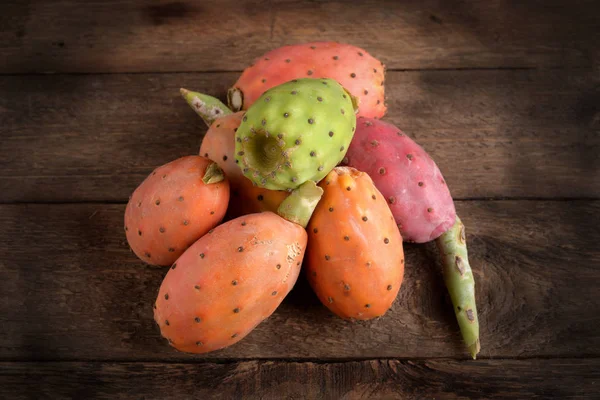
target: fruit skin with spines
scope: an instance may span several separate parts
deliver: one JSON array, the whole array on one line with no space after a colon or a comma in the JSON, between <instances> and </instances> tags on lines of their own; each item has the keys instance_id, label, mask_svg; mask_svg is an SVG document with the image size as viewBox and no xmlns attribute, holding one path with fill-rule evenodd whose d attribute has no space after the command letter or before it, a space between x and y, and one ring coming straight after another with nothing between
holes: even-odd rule
<instances>
[{"instance_id":1,"label":"fruit skin with spines","mask_svg":"<svg viewBox=\"0 0 600 400\"><path fill-rule=\"evenodd\" d=\"M175 160L157 168L135 189L126 207L124 218L124 228L129 245L135 254L143 261L152 265L167 266L172 264L190 245L207 232L219 224L225 215L229 198L229 183L222 170L210 159L199 156L187 156Z\"/></svg>"},{"instance_id":2,"label":"fruit skin with spines","mask_svg":"<svg viewBox=\"0 0 600 400\"><path fill-rule=\"evenodd\" d=\"M220 118L214 121L209 127L202 140L198 154L216 162L225 173L233 190L244 177L240 169L235 162L235 132L238 128L241 122L244 112L238 112Z\"/></svg>"},{"instance_id":3,"label":"fruit skin with spines","mask_svg":"<svg viewBox=\"0 0 600 400\"><path fill-rule=\"evenodd\" d=\"M160 329L161 333L176 350L192 353L204 353L224 348L238 342L251 332L254 328L273 313L293 287L299 274L307 243L307 235L304 228L323 191L312 182L307 182L288 197L282 204L280 214L285 215L287 219L268 211L239 217L222 224L199 239L174 263L162 282L154 307L154 318Z\"/></svg>"},{"instance_id":4,"label":"fruit skin with spines","mask_svg":"<svg viewBox=\"0 0 600 400\"><path fill-rule=\"evenodd\" d=\"M227 215L228 219L247 214L265 211L276 212L280 204L290 194L285 191L277 191L265 189L254 185L250 180L243 175L242 171L235 162L235 133L241 122L244 112L238 112L233 114L229 114L216 120L211 124L202 141L199 154L213 160L223 169L230 183L231 193Z\"/></svg>"},{"instance_id":5,"label":"fruit skin with spines","mask_svg":"<svg viewBox=\"0 0 600 400\"><path fill-rule=\"evenodd\" d=\"M354 138L342 163L368 173L387 201L405 241L422 243L434 240L454 224L456 215L454 203L449 189L441 172L435 162L424 149L391 123L368 118L358 118Z\"/></svg>"},{"instance_id":6,"label":"fruit skin with spines","mask_svg":"<svg viewBox=\"0 0 600 400\"><path fill-rule=\"evenodd\" d=\"M236 162L241 169L244 175L260 187L273 190L292 190L308 180L317 182L342 160L352 139L356 126L356 100L337 82L330 79L317 79L305 78L287 82L268 90L247 110L236 133Z\"/></svg>"},{"instance_id":7,"label":"fruit skin with spines","mask_svg":"<svg viewBox=\"0 0 600 400\"><path fill-rule=\"evenodd\" d=\"M475 283L473 273L468 258L465 228L460 218L456 216L455 224L435 240L442 258L444 280L449 292L455 313L463 339L473 359L475 359L480 350L479 325L475 294Z\"/></svg>"},{"instance_id":8,"label":"fruit skin with spines","mask_svg":"<svg viewBox=\"0 0 600 400\"><path fill-rule=\"evenodd\" d=\"M348 44L328 41L321 41L284 46L270 51L256 59L252 65L244 70L241 76L228 92L228 98L229 106L234 110L246 110L267 90L290 80L308 77L315 78L329 78L337 81L359 100L359 111L357 115L374 118L382 118L386 112L384 85L385 75L385 67L383 63L361 48Z\"/></svg>"},{"instance_id":9,"label":"fruit skin with spines","mask_svg":"<svg viewBox=\"0 0 600 400\"><path fill-rule=\"evenodd\" d=\"M307 229L309 236L305 265L308 281L322 303L339 317L346 319L368 320L384 315L396 298L403 280L404 268L404 256L402 239L386 201L377 189L368 174L349 167L336 167L318 184L325 192L313 215Z\"/></svg>"}]
</instances>

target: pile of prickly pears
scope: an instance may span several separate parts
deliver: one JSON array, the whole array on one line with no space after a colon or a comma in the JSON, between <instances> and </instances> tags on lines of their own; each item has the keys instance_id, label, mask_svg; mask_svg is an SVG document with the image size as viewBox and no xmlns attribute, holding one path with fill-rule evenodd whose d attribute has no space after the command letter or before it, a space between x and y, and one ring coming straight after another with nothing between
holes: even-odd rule
<instances>
[{"instance_id":1,"label":"pile of prickly pears","mask_svg":"<svg viewBox=\"0 0 600 400\"><path fill-rule=\"evenodd\" d=\"M209 127L197 155L183 157L155 169L133 193L125 211L125 232L132 251L146 263L169 267L154 304L154 318L162 334L174 348L184 352L203 353L221 349L240 341L274 312L294 286L302 269L322 304L338 316L349 321L384 317L400 291L406 266L402 241L421 243L436 240L443 262L443 275L464 340L473 358L480 349L473 276L468 260L464 227L456 213L450 191L437 165L424 149L391 123L379 120L387 113L384 98L384 65L364 50L351 45L331 42L317 42L281 47L262 56L246 69L228 93L229 107L209 95L182 89L182 95Z\"/></svg>"}]
</instances>

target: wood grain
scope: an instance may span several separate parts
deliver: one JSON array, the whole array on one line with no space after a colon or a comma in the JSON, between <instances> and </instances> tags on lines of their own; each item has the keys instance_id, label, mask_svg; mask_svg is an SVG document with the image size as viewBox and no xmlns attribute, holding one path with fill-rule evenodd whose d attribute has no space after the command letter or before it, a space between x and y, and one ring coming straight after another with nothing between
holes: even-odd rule
<instances>
[{"instance_id":1,"label":"wood grain","mask_svg":"<svg viewBox=\"0 0 600 400\"><path fill-rule=\"evenodd\" d=\"M466 73L458 71L428 71L394 72L388 74L389 121L394 122L423 146L436 159L456 199L500 197L557 198L598 198L600 194L600 81L598 74L582 71L517 71L491 70ZM125 201L138 184L156 167L180 156L196 153L206 128L178 94L180 85L222 96L237 75L233 73L209 74L158 74L0 77L0 202L40 202Z\"/></svg>"},{"instance_id":2,"label":"wood grain","mask_svg":"<svg viewBox=\"0 0 600 400\"><path fill-rule=\"evenodd\" d=\"M320 304L303 277L275 314L239 343L227 349L201 357L175 352L160 336L152 317L152 305L165 270L144 265L129 252L122 229L124 205L67 204L63 205L0 205L0 328L0 360L124 360L175 360L270 358L320 359L468 357L463 348L451 305L442 282L435 246L406 245L406 265L405 280L393 309L382 318L368 323L348 323L334 316ZM481 329L482 358L558 356L563 357L600 356L600 302L596 284L600 275L599 223L600 201L468 201L457 203L458 213L466 224L471 264L474 269Z\"/></svg>"},{"instance_id":3,"label":"wood grain","mask_svg":"<svg viewBox=\"0 0 600 400\"><path fill-rule=\"evenodd\" d=\"M364 48L384 61L390 69L534 67L590 66L599 61L600 16L595 0L509 2L501 0L481 2L430 0L409 1L373 0L349 3L341 1L306 2L293 0L227 0L218 2L218 7L206 2L183 0L168 0L148 2L144 0L116 0L86 3L85 7L75 0L48 1L33 0L3 3L0 14L0 55L0 73L99 72L240 71L268 50L287 44L319 40L334 40L351 43Z\"/></svg>"},{"instance_id":4,"label":"wood grain","mask_svg":"<svg viewBox=\"0 0 600 400\"><path fill-rule=\"evenodd\" d=\"M356 362L326 363L267 361L251 361L226 364L200 363L189 364L80 362L74 363L0 363L0 396L13 399L36 398L95 398L118 399L124 398L165 399L259 399L263 400L302 399L460 399L542 398L546 399L597 398L600 394L597 383L600 378L600 359L530 359L526 360L491 360L469 361L434 360L403 361L399 360L368 360Z\"/></svg>"}]
</instances>

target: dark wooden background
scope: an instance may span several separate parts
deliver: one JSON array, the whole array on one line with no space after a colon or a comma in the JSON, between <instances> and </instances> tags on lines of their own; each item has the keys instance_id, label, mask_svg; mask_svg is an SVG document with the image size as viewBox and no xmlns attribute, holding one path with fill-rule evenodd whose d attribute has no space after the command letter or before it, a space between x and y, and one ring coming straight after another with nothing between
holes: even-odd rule
<instances>
[{"instance_id":1,"label":"dark wooden background","mask_svg":"<svg viewBox=\"0 0 600 400\"><path fill-rule=\"evenodd\" d=\"M598 398L600 394L600 11L598 0L480 1L197 1L143 1L7 0L0 4L0 398L215 398L312 399L473 398ZM178 157L196 153L206 127L178 95L181 86L224 97L226 90L253 58L280 45L325 39L360 45L387 64L388 118L429 150L444 173L466 226L477 287L482 349L476 362L467 358L443 283L434 245L407 245L406 278L397 302L384 319L355 325L338 319L321 306L303 278L275 314L238 345L199 357L176 352L161 339L152 319L151 305L165 270L144 265L129 252L121 225L127 197L153 168Z\"/></svg>"}]
</instances>

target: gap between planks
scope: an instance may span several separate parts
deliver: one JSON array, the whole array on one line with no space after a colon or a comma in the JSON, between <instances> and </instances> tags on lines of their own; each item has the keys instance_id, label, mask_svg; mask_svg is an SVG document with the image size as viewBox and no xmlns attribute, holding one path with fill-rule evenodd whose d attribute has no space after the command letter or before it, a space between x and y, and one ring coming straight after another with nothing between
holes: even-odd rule
<instances>
[{"instance_id":1,"label":"gap between planks","mask_svg":"<svg viewBox=\"0 0 600 400\"><path fill-rule=\"evenodd\" d=\"M541 197L521 197L518 196L514 197L454 197L452 201L459 202L475 202L488 201L492 202L509 201L527 201L536 202L540 201L547 202L580 202L599 201L600 197L576 197L572 198L568 197L557 197L553 198ZM0 201L0 205L47 205L51 206L56 205L82 204L83 205L96 205L100 206L105 205L124 205L128 204L128 201L116 200L84 200L80 201Z\"/></svg>"},{"instance_id":2,"label":"gap between planks","mask_svg":"<svg viewBox=\"0 0 600 400\"><path fill-rule=\"evenodd\" d=\"M138 364L149 363L193 365L200 364L211 364L226 365L247 362L277 362L307 364L339 364L357 362L382 361L392 361L407 362L416 361L421 362L425 361L448 362L464 362L491 361L496 362L501 361L564 360L600 360L600 357L594 354L546 355L520 357L518 356L486 357L480 353L475 361L468 357L395 357L345 357L339 358L323 357L319 358L279 357L221 358L206 358L174 359L152 358L130 359L121 358L109 359L96 359L92 358L70 359L0 359L0 363L41 364L59 363L64 364L72 363L119 364ZM191 353L189 357L195 357Z\"/></svg>"},{"instance_id":3,"label":"gap between planks","mask_svg":"<svg viewBox=\"0 0 600 400\"><path fill-rule=\"evenodd\" d=\"M0 77L50 76L74 76L119 75L151 75L162 74L166 75L189 74L238 73L242 74L243 70L235 69L232 70L222 69L192 70L168 71L130 71L124 72L120 71L92 72L37 72L15 73L6 73L0 72ZM499 66L495 67L463 67L441 68L386 68L386 73L393 72L451 72L492 71L525 71L548 70L590 71L590 67L584 66L576 66L572 67L558 66L530 67L506 67Z\"/></svg>"}]
</instances>

